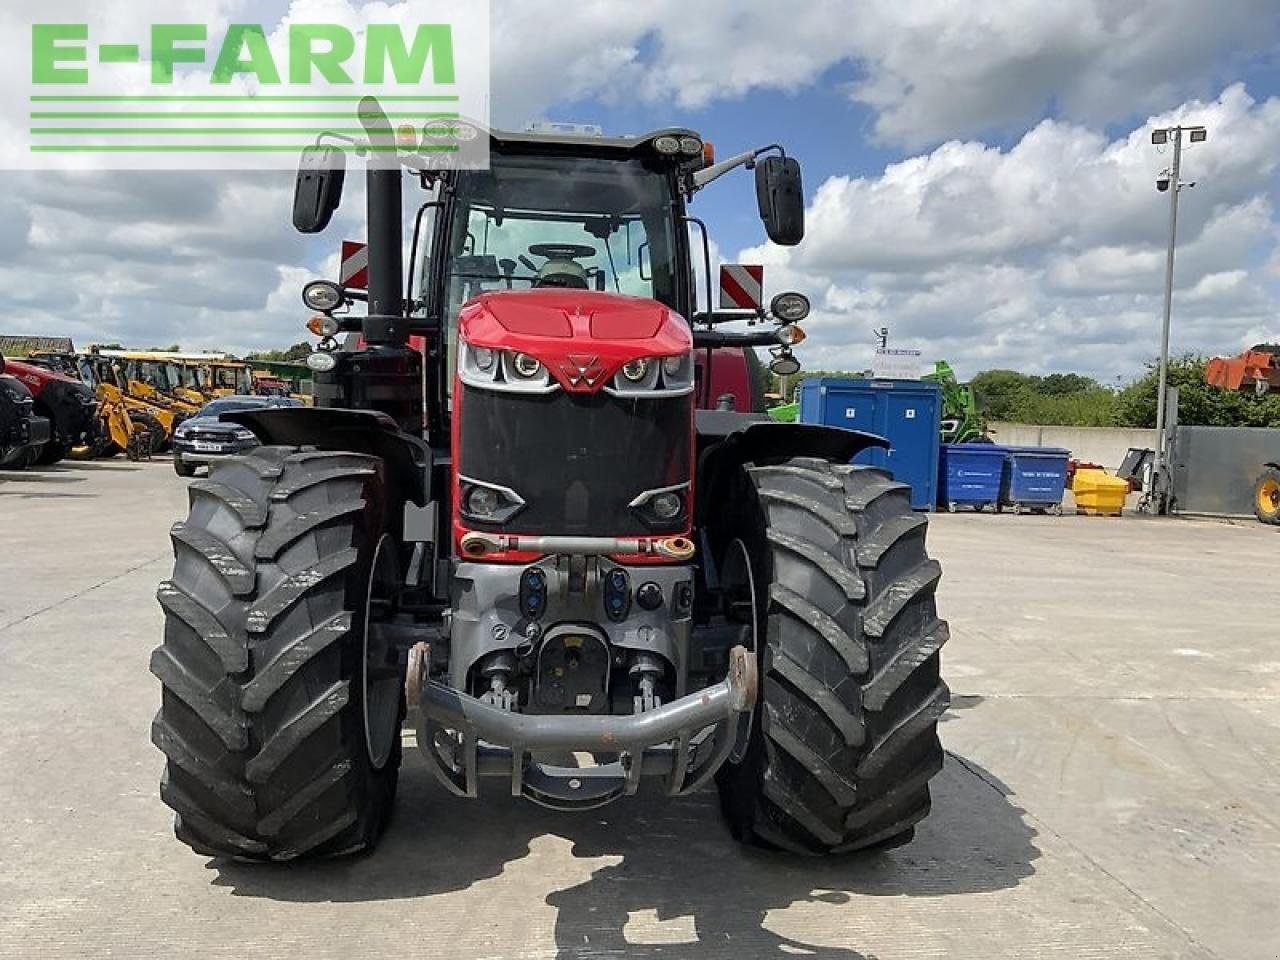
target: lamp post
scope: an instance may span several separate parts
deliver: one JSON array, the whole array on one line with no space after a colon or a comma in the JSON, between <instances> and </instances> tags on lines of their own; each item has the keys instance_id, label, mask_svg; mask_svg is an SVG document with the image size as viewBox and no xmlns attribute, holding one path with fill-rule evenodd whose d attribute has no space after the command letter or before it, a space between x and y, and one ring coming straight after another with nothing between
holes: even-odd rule
<instances>
[{"instance_id":1,"label":"lamp post","mask_svg":"<svg viewBox=\"0 0 1280 960\"><path fill-rule=\"evenodd\" d=\"M1169 489L1168 478L1166 431L1169 350L1178 203L1179 194L1184 187L1195 187L1195 182L1180 181L1182 140L1184 132L1192 143L1204 142L1208 137L1205 126L1192 126L1175 126L1153 130L1151 136L1153 145L1165 145L1172 139L1173 147L1172 165L1157 177L1156 186L1159 191L1170 193L1169 230L1165 275L1161 349L1158 376L1157 415L1156 429L1157 435L1150 490L1146 499L1146 508L1152 513L1166 513Z\"/></svg>"}]
</instances>

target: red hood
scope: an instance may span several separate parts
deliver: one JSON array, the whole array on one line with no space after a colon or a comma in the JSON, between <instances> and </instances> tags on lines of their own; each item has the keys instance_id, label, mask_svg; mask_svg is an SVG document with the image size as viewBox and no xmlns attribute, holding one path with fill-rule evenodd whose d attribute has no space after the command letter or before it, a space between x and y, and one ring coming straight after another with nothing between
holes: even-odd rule
<instances>
[{"instance_id":1,"label":"red hood","mask_svg":"<svg viewBox=\"0 0 1280 960\"><path fill-rule=\"evenodd\" d=\"M623 364L633 359L687 354L693 348L689 325L678 314L656 301L614 294L578 290L548 289L484 293L463 306L458 324L461 336L472 345L527 353L543 363L565 390L591 393L603 386ZM593 372L587 383L581 376L587 367Z\"/></svg>"},{"instance_id":2,"label":"red hood","mask_svg":"<svg viewBox=\"0 0 1280 960\"><path fill-rule=\"evenodd\" d=\"M52 382L79 383L80 381L40 366L13 359L5 358L5 373L20 380L36 393L47 383Z\"/></svg>"}]
</instances>

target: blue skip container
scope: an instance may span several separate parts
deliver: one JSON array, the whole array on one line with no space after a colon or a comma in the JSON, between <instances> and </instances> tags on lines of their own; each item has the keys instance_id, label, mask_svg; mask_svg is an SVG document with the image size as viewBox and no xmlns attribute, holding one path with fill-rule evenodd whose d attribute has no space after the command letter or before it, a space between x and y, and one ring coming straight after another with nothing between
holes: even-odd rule
<instances>
[{"instance_id":1,"label":"blue skip container","mask_svg":"<svg viewBox=\"0 0 1280 960\"><path fill-rule=\"evenodd\" d=\"M1060 448L1036 447L1007 447L999 502L1001 507L1010 506L1015 514L1027 510L1061 514L1070 451Z\"/></svg>"},{"instance_id":2,"label":"blue skip container","mask_svg":"<svg viewBox=\"0 0 1280 960\"><path fill-rule=\"evenodd\" d=\"M954 513L961 507L968 507L979 511L989 506L995 508L999 503L1007 451L1005 447L992 444L968 443L964 444L943 444L941 448L938 505Z\"/></svg>"}]
</instances>

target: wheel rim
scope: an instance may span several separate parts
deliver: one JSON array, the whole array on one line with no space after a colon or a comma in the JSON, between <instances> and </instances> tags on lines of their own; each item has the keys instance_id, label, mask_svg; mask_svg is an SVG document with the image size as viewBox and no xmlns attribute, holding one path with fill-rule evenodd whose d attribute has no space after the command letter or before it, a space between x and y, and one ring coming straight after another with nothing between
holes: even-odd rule
<instances>
[{"instance_id":1,"label":"wheel rim","mask_svg":"<svg viewBox=\"0 0 1280 960\"><path fill-rule=\"evenodd\" d=\"M362 695L365 738L369 760L375 769L382 769L388 761L399 733L400 700L402 693L402 680L398 664L398 651L392 637L389 624L398 576L394 545L389 535L383 535L377 546L371 568L366 598L363 646Z\"/></svg>"},{"instance_id":2,"label":"wheel rim","mask_svg":"<svg viewBox=\"0 0 1280 960\"><path fill-rule=\"evenodd\" d=\"M739 622L748 621L751 629L751 650L754 655L760 648L759 641L760 624L755 576L749 551L742 539L735 539L726 552L722 575L722 580L730 600L730 617ZM739 718L735 748L728 758L730 763L739 764L744 757L751 736L754 711L748 711Z\"/></svg>"},{"instance_id":3,"label":"wheel rim","mask_svg":"<svg viewBox=\"0 0 1280 960\"><path fill-rule=\"evenodd\" d=\"M1257 496L1257 507L1264 514L1271 515L1280 511L1280 480L1269 478L1259 485Z\"/></svg>"}]
</instances>

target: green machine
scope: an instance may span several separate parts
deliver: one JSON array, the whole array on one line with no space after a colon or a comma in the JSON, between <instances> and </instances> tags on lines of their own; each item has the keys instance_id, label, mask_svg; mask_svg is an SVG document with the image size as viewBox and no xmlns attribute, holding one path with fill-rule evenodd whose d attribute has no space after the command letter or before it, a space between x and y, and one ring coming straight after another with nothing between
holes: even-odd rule
<instances>
[{"instance_id":1,"label":"green machine","mask_svg":"<svg viewBox=\"0 0 1280 960\"><path fill-rule=\"evenodd\" d=\"M920 379L939 383L942 393L941 439L945 443L964 443L981 441L984 436L983 426L978 414L974 393L969 385L959 383L950 365L945 361L936 361L934 372Z\"/></svg>"}]
</instances>

